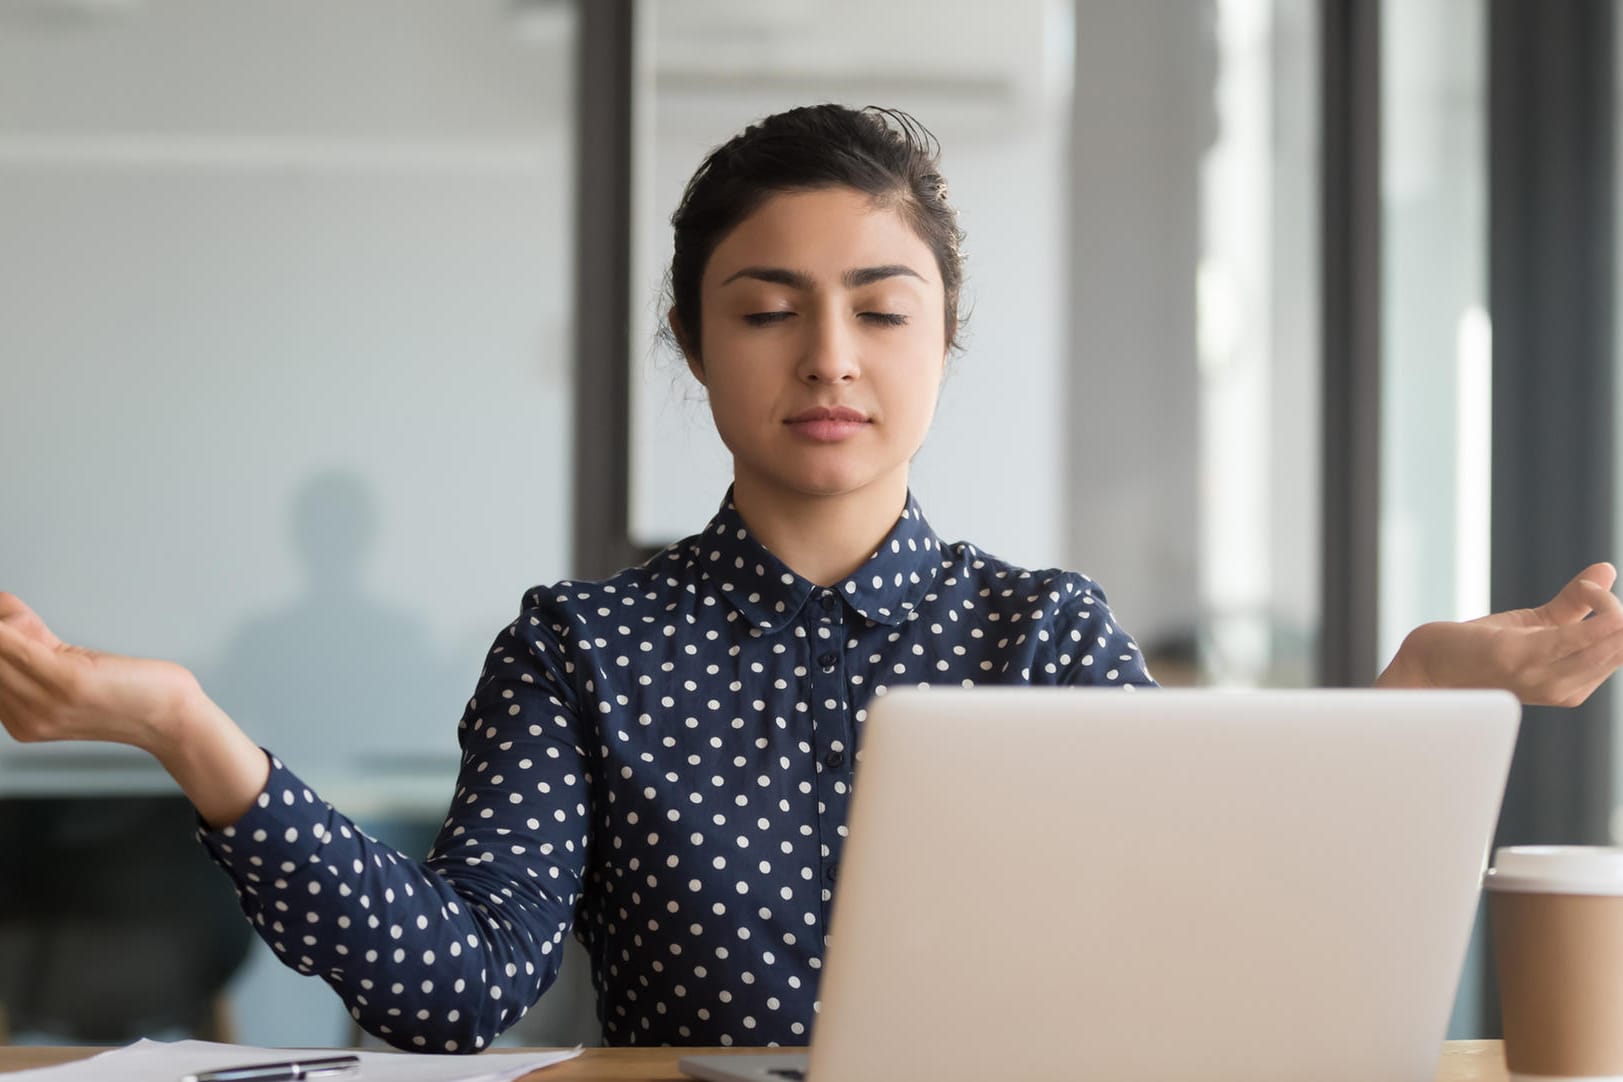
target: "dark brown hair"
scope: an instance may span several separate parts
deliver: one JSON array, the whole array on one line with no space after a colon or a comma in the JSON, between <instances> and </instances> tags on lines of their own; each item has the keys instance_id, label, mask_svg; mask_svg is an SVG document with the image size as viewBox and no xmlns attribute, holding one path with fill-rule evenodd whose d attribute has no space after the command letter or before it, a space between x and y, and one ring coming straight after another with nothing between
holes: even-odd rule
<instances>
[{"instance_id":1,"label":"dark brown hair","mask_svg":"<svg viewBox=\"0 0 1623 1082\"><path fill-rule=\"evenodd\" d=\"M944 288L946 345L956 347L961 321L958 309L963 273L962 234L938 165L939 144L923 126L903 111L871 107L858 110L831 104L796 108L762 119L711 152L693 175L671 220L676 236L668 283L671 302L689 350L697 354L701 331L700 283L710 256L724 237L769 198L779 193L846 187L868 194L881 205L895 207L933 252Z\"/></svg>"}]
</instances>

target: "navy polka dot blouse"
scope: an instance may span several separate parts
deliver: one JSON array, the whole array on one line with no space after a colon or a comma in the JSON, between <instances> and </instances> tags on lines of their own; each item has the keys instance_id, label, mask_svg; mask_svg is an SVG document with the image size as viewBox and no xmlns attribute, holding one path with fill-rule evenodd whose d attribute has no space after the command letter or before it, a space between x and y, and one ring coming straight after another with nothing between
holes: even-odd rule
<instances>
[{"instance_id":1,"label":"navy polka dot blouse","mask_svg":"<svg viewBox=\"0 0 1623 1082\"><path fill-rule=\"evenodd\" d=\"M405 1049L476 1052L520 1017L556 977L564 938L574 932L588 952L607 1044L795 1045L808 1043L867 701L895 684L1151 684L1137 646L1116 624L1098 587L1079 573L1020 570L964 544L943 545L911 499L890 535L856 574L827 589L798 576L753 539L729 499L703 532L601 583L564 582L527 593L518 618L498 635L460 724L462 763L448 817L425 864L367 837L273 758L270 780L254 807L235 825L201 838L237 884L245 912L280 957L301 972L323 976L366 1029Z\"/></svg>"}]
</instances>

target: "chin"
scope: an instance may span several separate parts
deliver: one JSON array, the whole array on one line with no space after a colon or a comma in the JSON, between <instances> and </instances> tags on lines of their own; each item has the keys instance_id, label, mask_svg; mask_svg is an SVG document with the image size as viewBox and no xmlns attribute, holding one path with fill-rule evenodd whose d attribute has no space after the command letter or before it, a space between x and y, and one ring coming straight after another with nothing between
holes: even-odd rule
<instances>
[{"instance_id":1,"label":"chin","mask_svg":"<svg viewBox=\"0 0 1623 1082\"><path fill-rule=\"evenodd\" d=\"M820 461L797 460L785 454L772 462L773 469L751 471L756 477L781 493L811 499L825 499L851 495L883 484L894 475L896 464L871 462L871 456L842 455L838 457L826 456Z\"/></svg>"},{"instance_id":2,"label":"chin","mask_svg":"<svg viewBox=\"0 0 1623 1082\"><path fill-rule=\"evenodd\" d=\"M883 476L839 474L835 475L825 473L798 478L790 482L790 487L807 496L818 498L831 498L850 495L864 491L883 482Z\"/></svg>"},{"instance_id":3,"label":"chin","mask_svg":"<svg viewBox=\"0 0 1623 1082\"><path fill-rule=\"evenodd\" d=\"M824 480L802 482L792 486L796 491L806 496L820 498L829 498L847 495L865 488L865 484L853 481Z\"/></svg>"}]
</instances>

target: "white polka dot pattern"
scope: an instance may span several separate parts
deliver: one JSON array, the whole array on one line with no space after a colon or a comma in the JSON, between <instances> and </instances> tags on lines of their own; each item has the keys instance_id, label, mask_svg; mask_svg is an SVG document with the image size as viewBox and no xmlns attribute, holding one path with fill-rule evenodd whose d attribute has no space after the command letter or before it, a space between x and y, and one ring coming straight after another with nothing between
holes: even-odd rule
<instances>
[{"instance_id":1,"label":"white polka dot pattern","mask_svg":"<svg viewBox=\"0 0 1623 1082\"><path fill-rule=\"evenodd\" d=\"M201 837L235 880L248 916L284 962L331 983L366 1029L405 1049L475 1052L524 1013L556 976L564 937L574 931L590 955L606 1044L804 1045L816 1013L818 980L866 703L900 684L1152 684L1136 645L1115 623L1097 586L1079 573L1020 570L964 544L942 545L911 500L888 539L851 578L826 590L794 574L750 536L729 499L705 531L602 583L565 582L528 593L518 619L498 636L461 722L462 766L448 818L425 865L365 836L275 761L265 793L237 825Z\"/></svg>"}]
</instances>

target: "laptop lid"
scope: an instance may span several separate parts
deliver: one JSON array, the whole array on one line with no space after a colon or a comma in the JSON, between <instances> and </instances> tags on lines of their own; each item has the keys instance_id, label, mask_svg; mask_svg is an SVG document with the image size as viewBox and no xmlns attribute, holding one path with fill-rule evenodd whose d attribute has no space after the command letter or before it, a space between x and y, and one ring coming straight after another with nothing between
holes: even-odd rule
<instances>
[{"instance_id":1,"label":"laptop lid","mask_svg":"<svg viewBox=\"0 0 1623 1082\"><path fill-rule=\"evenodd\" d=\"M812 1080L1149 1079L1420 1079L1433 1077L1463 959L1518 726L1520 704L1506 692L1370 691L1232 692L996 688L895 690L869 705L809 1061Z\"/></svg>"}]
</instances>

